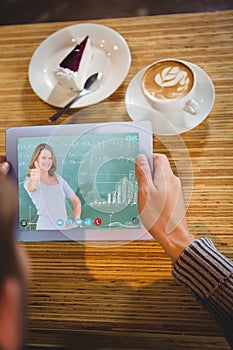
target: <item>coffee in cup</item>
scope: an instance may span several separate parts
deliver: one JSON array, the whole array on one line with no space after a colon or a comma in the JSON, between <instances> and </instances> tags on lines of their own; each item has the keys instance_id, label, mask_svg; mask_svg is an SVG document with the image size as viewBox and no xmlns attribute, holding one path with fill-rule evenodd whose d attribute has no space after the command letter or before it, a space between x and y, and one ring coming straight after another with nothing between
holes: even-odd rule
<instances>
[{"instance_id":1,"label":"coffee in cup","mask_svg":"<svg viewBox=\"0 0 233 350\"><path fill-rule=\"evenodd\" d=\"M195 93L196 83L196 75L192 68L188 63L181 60L171 59L164 59L153 63L146 69L142 77L141 85L143 93L152 105L156 109L166 113L173 112L177 109L183 109L187 112L196 115L199 111L199 104L193 98Z\"/></svg>"}]
</instances>

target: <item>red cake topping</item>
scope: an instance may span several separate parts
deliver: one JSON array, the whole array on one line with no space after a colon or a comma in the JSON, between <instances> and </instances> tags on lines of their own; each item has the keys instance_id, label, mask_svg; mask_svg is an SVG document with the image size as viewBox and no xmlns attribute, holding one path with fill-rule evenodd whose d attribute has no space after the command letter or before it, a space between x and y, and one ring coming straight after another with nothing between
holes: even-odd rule
<instances>
[{"instance_id":1,"label":"red cake topping","mask_svg":"<svg viewBox=\"0 0 233 350\"><path fill-rule=\"evenodd\" d=\"M88 40L89 36L86 36L84 40L73 49L63 60L60 64L60 67L67 68L73 71L73 72L77 72L79 68L80 63Z\"/></svg>"}]
</instances>

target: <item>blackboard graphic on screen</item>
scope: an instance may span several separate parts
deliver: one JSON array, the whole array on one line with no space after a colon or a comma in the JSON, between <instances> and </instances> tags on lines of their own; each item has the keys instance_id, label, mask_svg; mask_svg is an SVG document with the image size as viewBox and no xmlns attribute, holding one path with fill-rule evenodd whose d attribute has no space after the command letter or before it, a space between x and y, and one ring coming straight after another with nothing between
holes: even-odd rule
<instances>
[{"instance_id":1,"label":"blackboard graphic on screen","mask_svg":"<svg viewBox=\"0 0 233 350\"><path fill-rule=\"evenodd\" d=\"M56 158L56 173L58 179L64 179L80 200L82 208L81 217L74 221L73 215L74 209L71 201L66 198L65 204L67 215L65 219L59 216L59 203L50 200L52 222L55 226L50 229L70 229L75 228L102 229L119 228L128 229L141 227L138 211L137 202L138 187L135 172L135 158L139 152L139 134L135 132L129 133L67 135L61 136L19 137L17 141L18 165L19 207L19 216L20 230L38 230L37 224L38 220L38 209L25 188L29 166L35 148L42 143L47 144L52 148ZM42 201L46 202L50 194L40 196Z\"/></svg>"}]
</instances>

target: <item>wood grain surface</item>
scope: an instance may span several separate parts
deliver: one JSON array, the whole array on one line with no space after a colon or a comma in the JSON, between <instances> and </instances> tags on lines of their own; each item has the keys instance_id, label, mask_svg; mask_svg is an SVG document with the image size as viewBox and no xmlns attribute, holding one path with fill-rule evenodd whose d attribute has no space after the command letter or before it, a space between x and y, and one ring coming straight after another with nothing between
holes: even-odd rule
<instances>
[{"instance_id":1,"label":"wood grain surface","mask_svg":"<svg viewBox=\"0 0 233 350\"><path fill-rule=\"evenodd\" d=\"M29 256L32 275L29 291L28 345L84 349L118 350L123 349L207 349L216 350L229 348L214 320L184 288L178 285L171 277L172 264L155 240L151 242L134 242L124 245L104 248L84 245L75 242L39 243L23 244ZM208 73L215 86L216 97L214 107L204 122L194 129L181 135L172 137L154 137L154 151L168 154L174 170L179 173L186 188L186 201L188 208L189 229L198 237L209 235L220 250L229 257L233 258L233 75L233 10L213 13L202 13L99 20L94 21L111 27L124 36L131 50L132 62L129 73L120 88L104 102L91 109L92 113L83 111L77 122L130 121L125 109L124 100L127 87L134 75L145 66L160 58L172 57L185 59L198 65ZM46 125L48 117L57 109L40 100L30 87L28 76L28 66L33 52L44 39L57 30L78 22L52 23L0 26L0 107L0 154L5 154L5 130L11 126ZM114 114L112 107L118 105ZM73 109L68 115L78 111ZM65 121L66 115L58 123Z\"/></svg>"}]
</instances>

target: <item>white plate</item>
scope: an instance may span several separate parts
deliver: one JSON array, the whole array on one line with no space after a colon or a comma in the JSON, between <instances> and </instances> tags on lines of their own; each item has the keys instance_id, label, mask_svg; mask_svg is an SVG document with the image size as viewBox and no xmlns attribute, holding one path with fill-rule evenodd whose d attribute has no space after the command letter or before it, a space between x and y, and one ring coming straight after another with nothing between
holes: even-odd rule
<instances>
[{"instance_id":1,"label":"white plate","mask_svg":"<svg viewBox=\"0 0 233 350\"><path fill-rule=\"evenodd\" d=\"M140 71L131 81L127 89L125 100L127 112L133 121L139 121L148 120L152 122L154 134L163 135L176 135L190 130L198 125L207 117L213 106L215 98L215 91L213 83L207 73L195 64L188 62L195 71L197 76L197 85L195 98L200 106L200 112L196 115L192 115L182 110L175 111L174 113L162 113L152 107L142 92L141 87L141 79L143 74L147 67Z\"/></svg>"},{"instance_id":2,"label":"white plate","mask_svg":"<svg viewBox=\"0 0 233 350\"><path fill-rule=\"evenodd\" d=\"M110 96L121 84L124 80L130 67L131 61L131 56L129 48L124 38L117 32L110 28L103 25L88 23L73 25L62 29L54 33L44 40L35 51L31 59L29 66L29 81L34 92L44 101L56 107L63 107L75 94L59 85L54 74L54 70L66 55L89 34L93 51L93 55L89 71L89 75L98 72L103 72L103 80L99 89L89 95L83 97L78 101L72 105L72 108L82 107L94 104L99 102Z\"/></svg>"}]
</instances>

